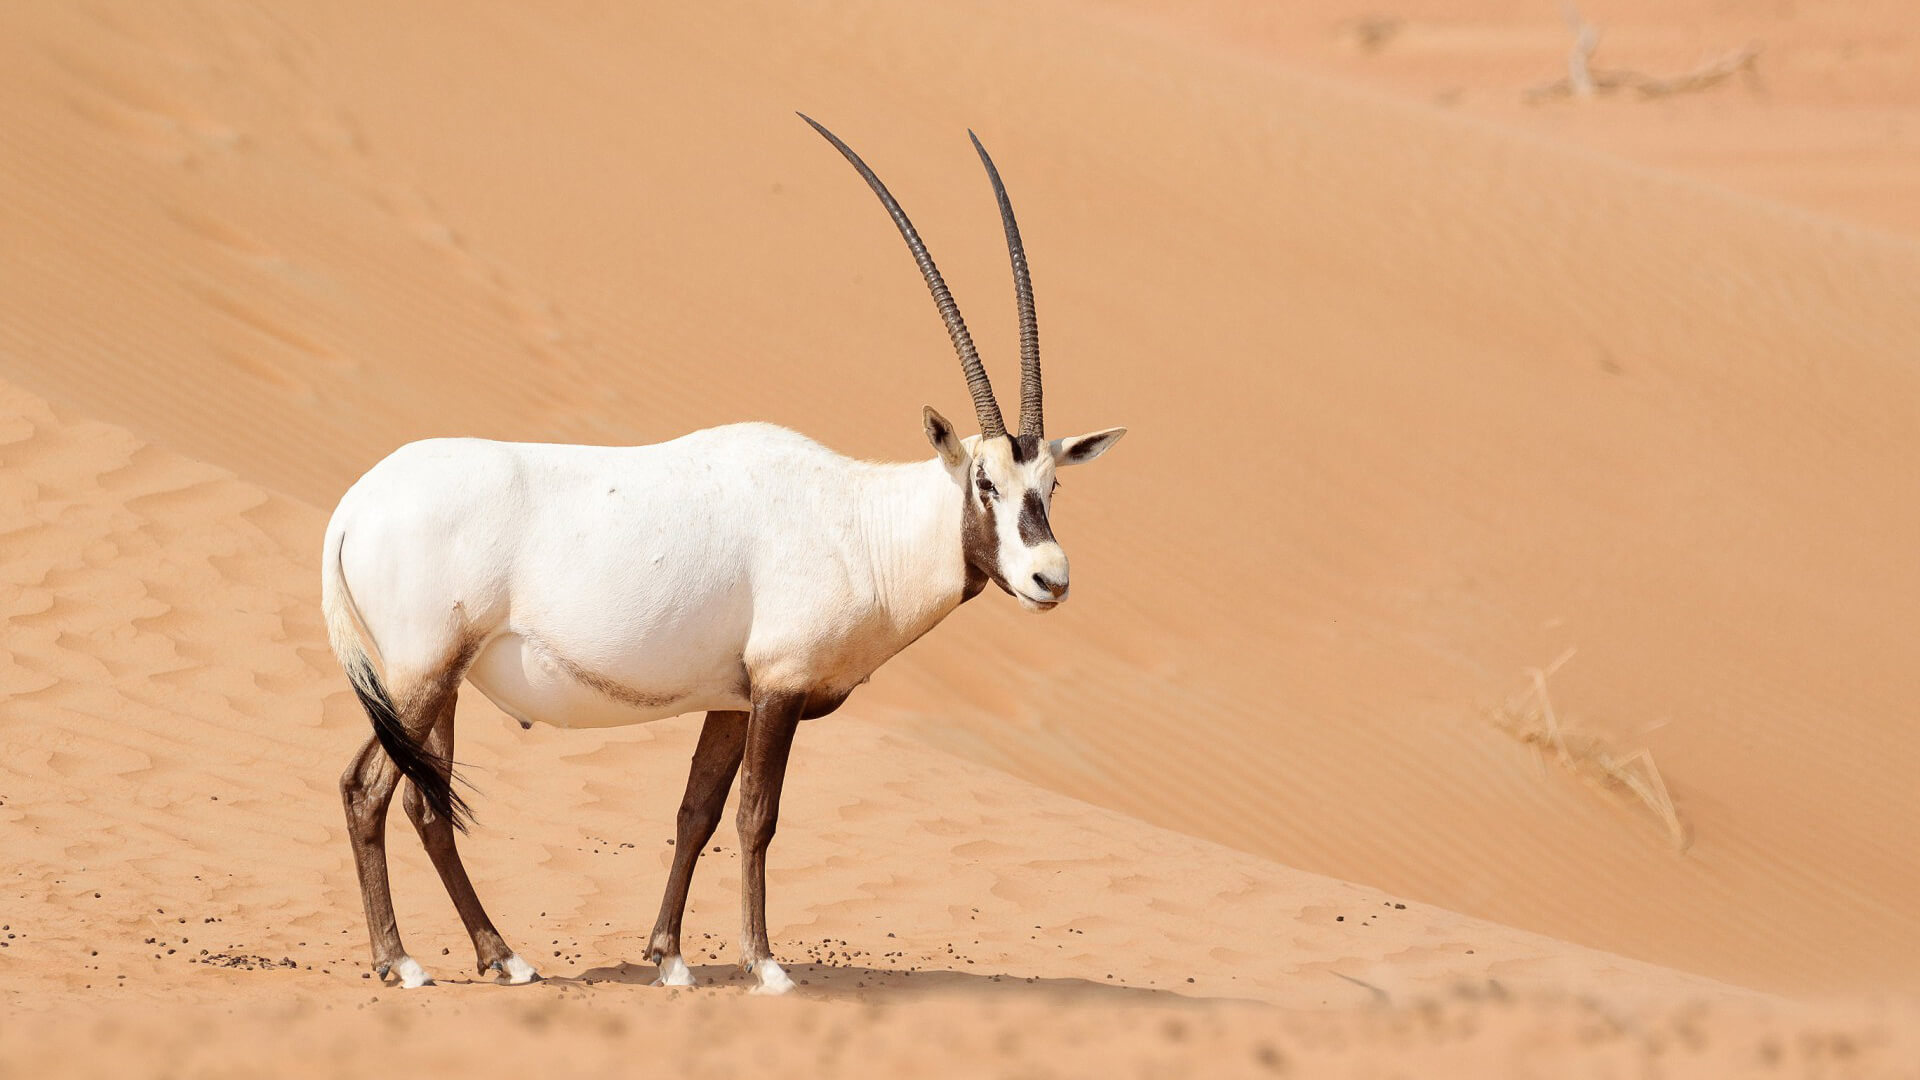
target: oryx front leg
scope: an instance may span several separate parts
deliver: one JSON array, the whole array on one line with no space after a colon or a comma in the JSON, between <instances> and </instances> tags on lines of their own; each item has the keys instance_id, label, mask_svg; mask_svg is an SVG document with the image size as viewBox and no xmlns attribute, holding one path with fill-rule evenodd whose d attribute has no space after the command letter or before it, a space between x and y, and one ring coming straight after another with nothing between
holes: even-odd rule
<instances>
[{"instance_id":1,"label":"oryx front leg","mask_svg":"<svg viewBox=\"0 0 1920 1080\"><path fill-rule=\"evenodd\" d=\"M678 812L674 859L647 954L659 967L658 986L693 986L696 981L681 955L680 936L686 900L698 858L716 828L741 761L750 715L744 712L709 711L694 754L683 799Z\"/></svg>"},{"instance_id":2,"label":"oryx front leg","mask_svg":"<svg viewBox=\"0 0 1920 1080\"><path fill-rule=\"evenodd\" d=\"M765 855L776 828L781 792L792 740L807 698L804 693L773 693L757 695L746 738L737 822L742 854L742 912L741 965L759 980L752 993L781 994L790 991L794 985L771 954L765 916Z\"/></svg>"}]
</instances>

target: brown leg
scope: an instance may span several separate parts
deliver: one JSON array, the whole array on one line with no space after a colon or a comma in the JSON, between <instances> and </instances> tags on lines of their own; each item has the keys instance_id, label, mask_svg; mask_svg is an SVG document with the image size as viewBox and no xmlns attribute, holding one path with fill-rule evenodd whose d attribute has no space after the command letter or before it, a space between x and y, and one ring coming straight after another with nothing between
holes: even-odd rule
<instances>
[{"instance_id":1,"label":"brown leg","mask_svg":"<svg viewBox=\"0 0 1920 1080\"><path fill-rule=\"evenodd\" d=\"M378 976L383 979L399 964L399 978L408 985L422 985L426 975L406 955L399 933L391 900L385 844L386 815L399 774L376 738L370 737L342 774L340 787L366 915L374 965Z\"/></svg>"},{"instance_id":2,"label":"brown leg","mask_svg":"<svg viewBox=\"0 0 1920 1080\"><path fill-rule=\"evenodd\" d=\"M780 796L792 741L805 701L805 694L776 693L757 699L747 732L737 822L742 850L742 914L741 967L759 977L754 993L785 993L793 985L771 954L765 920L765 855L776 828Z\"/></svg>"},{"instance_id":3,"label":"brown leg","mask_svg":"<svg viewBox=\"0 0 1920 1080\"><path fill-rule=\"evenodd\" d=\"M708 713L694 754L683 799L678 812L674 859L649 947L649 958L661 967L658 985L693 985L693 979L681 957L680 936L683 915L690 884L700 853L714 832L741 760L748 729L749 713L716 711Z\"/></svg>"},{"instance_id":4,"label":"brown leg","mask_svg":"<svg viewBox=\"0 0 1920 1080\"><path fill-rule=\"evenodd\" d=\"M536 971L509 948L491 922L477 896L458 853L452 823L434 812L410 782L402 798L404 807L459 914L475 946L478 972L498 971L516 985L538 979ZM450 771L454 744L454 722L457 690L449 689L428 706L432 711L432 725L422 745Z\"/></svg>"}]
</instances>

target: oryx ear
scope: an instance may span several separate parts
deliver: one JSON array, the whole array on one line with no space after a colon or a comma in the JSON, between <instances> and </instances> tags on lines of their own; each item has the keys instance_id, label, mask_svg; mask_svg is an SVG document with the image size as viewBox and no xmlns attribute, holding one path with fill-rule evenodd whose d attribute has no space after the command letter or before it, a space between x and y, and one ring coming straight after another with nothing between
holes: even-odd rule
<instances>
[{"instance_id":1,"label":"oryx ear","mask_svg":"<svg viewBox=\"0 0 1920 1080\"><path fill-rule=\"evenodd\" d=\"M1054 440L1048 444L1056 466L1074 465L1090 461L1099 456L1126 434L1127 428L1115 427L1093 433Z\"/></svg>"},{"instance_id":2,"label":"oryx ear","mask_svg":"<svg viewBox=\"0 0 1920 1080\"><path fill-rule=\"evenodd\" d=\"M927 438L949 470L957 470L966 463L966 451L952 424L929 405L923 407L923 424Z\"/></svg>"}]
</instances>

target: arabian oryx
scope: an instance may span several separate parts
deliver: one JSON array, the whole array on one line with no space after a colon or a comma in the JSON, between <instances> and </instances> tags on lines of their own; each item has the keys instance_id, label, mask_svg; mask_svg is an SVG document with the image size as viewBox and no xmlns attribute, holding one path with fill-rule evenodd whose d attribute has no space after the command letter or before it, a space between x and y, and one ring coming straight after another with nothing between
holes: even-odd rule
<instances>
[{"instance_id":1,"label":"arabian oryx","mask_svg":"<svg viewBox=\"0 0 1920 1080\"><path fill-rule=\"evenodd\" d=\"M1069 595L1068 560L1048 525L1056 467L1093 460L1125 434L1121 428L1050 441L1044 437L1038 339L1027 263L1008 197L988 153L973 139L997 196L1016 283L1022 363L1019 433L1008 434L973 342L944 281L905 213L870 168L830 131L802 116L854 166L886 208L922 271L962 365L982 433L965 439L931 406L923 410L924 433L937 454L923 463L879 464L850 460L793 431L756 422L706 429L656 446L612 447L436 439L404 445L351 486L333 515L323 543L323 602L331 644L374 728L340 781L377 972L412 988L432 981L402 945L389 893L383 826L397 781L409 781L402 802L473 940L478 970L520 984L538 977L489 921L454 846L468 809L452 785L455 697L463 678L523 725L615 726L707 711L679 812L672 865L648 951L665 986L693 984L679 945L682 915L696 861L715 828L737 771L742 773L737 821L743 861L741 963L765 994L793 987L770 951L765 918L765 862L797 722L829 714L880 666L992 582L1033 612L1052 610Z\"/></svg>"}]
</instances>

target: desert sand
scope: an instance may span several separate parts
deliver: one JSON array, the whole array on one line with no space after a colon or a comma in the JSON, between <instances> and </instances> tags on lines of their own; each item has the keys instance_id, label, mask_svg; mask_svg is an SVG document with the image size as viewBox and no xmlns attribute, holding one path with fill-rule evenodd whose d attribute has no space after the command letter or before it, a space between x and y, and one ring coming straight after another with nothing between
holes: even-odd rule
<instances>
[{"instance_id":1,"label":"desert sand","mask_svg":"<svg viewBox=\"0 0 1920 1080\"><path fill-rule=\"evenodd\" d=\"M1723 46L1759 43L1754 70L1696 95L1525 105L1525 90L1563 74L1568 30L1541 4L1406 5L1397 13L1317 0L1283 23L1221 5L1085 2L693 10L491 4L19 4L0 16L0 207L0 1076L668 1067L686 1073L1121 1075L1902 1075L1920 1061L1920 756L1910 622L1920 600L1920 245L1920 52L1894 5L1866 1L1732 18L1710 4L1586 9L1608 31L1594 62L1670 74ZM1065 474L1053 525L1076 563L1074 601L1041 619L984 595L799 737L768 888L775 949L804 984L792 1000L749 999L731 965L737 876L725 827L697 877L687 927L703 989L655 990L644 951L697 717L608 732L523 729L468 693L459 729L482 823L462 848L495 921L549 979L511 990L474 978L460 925L404 824L391 842L400 925L441 984L409 993L373 981L334 780L367 728L328 650L317 604L320 533L339 492L396 445L433 434L630 444L738 419L775 420L865 458L924 458L920 404L966 416L963 385L913 268L877 206L793 109L830 123L876 166L920 224L1006 393L1015 385L1006 255L965 129L978 130L1008 178L1035 267L1053 429L1131 428L1100 464Z\"/></svg>"}]
</instances>

